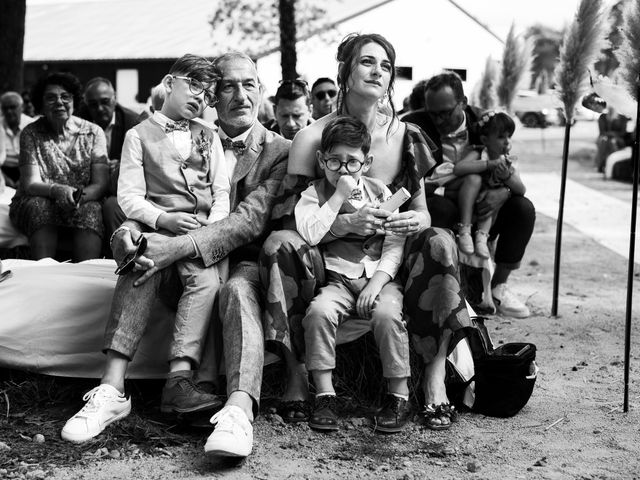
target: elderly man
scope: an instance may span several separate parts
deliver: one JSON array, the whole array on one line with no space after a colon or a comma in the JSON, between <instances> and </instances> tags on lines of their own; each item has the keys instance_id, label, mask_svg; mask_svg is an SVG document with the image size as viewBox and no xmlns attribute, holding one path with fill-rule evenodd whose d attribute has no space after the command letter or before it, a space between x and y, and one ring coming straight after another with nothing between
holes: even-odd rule
<instances>
[{"instance_id":1,"label":"elderly man","mask_svg":"<svg viewBox=\"0 0 640 480\"><path fill-rule=\"evenodd\" d=\"M3 94L0 98L0 107L2 111L2 120L0 126L0 165L3 173L6 177L10 186L14 186L19 178L19 170L18 165L20 150L20 134L24 128L35 120L23 113L23 99L19 93L10 91Z\"/></svg>"},{"instance_id":2,"label":"elderly man","mask_svg":"<svg viewBox=\"0 0 640 480\"><path fill-rule=\"evenodd\" d=\"M528 307L511 292L507 285L508 278L512 271L519 268L522 257L533 232L535 220L535 209L530 200L523 196L512 195L509 188L505 186L481 192L476 205L476 215L485 216L499 212L490 232L490 238L498 238L495 254L496 267L491 282L493 300L497 310L504 315L520 318L527 318L530 314ZM473 137L467 128L477 120L479 113L477 109L468 105L460 77L452 72L445 72L431 78L424 87L425 107L403 117L404 121L418 124L435 143L437 148L434 153L437 162L441 163L445 158L455 164L472 146L480 144L480 140ZM449 228L453 229L459 220L459 215L456 198L450 198L445 189L444 196L436 195L432 192L427 191L427 201L433 226Z\"/></svg>"},{"instance_id":3,"label":"elderly man","mask_svg":"<svg viewBox=\"0 0 640 480\"><path fill-rule=\"evenodd\" d=\"M338 91L335 82L329 78L322 77L319 78L313 83L311 93L312 107L313 105L312 115L314 120L321 118L330 113L336 110L337 98L337 93Z\"/></svg>"},{"instance_id":4,"label":"elderly man","mask_svg":"<svg viewBox=\"0 0 640 480\"><path fill-rule=\"evenodd\" d=\"M138 259L138 268L146 271L134 285L138 288L154 288L150 279L160 274L164 280L176 260L201 257L206 267L226 257L230 260L229 278L220 291L219 317L222 324L222 330L228 397L225 406L210 419L216 427L205 444L205 452L211 456L234 457L245 457L250 454L253 442L252 421L258 410L264 358L264 340L262 326L263 304L257 264L259 250L269 230L269 220L276 193L286 172L290 142L266 130L257 120L262 94L255 65L248 55L240 53L227 53L213 62L221 75L216 92L220 101L216 107L220 126L219 134L223 142L228 169L231 179L231 212L228 218L179 236L169 237L153 234L145 234L148 244L145 254ZM139 226L127 221L126 227L116 230L112 243L116 259L123 259L125 252L136 251L132 240L139 237Z\"/></svg>"},{"instance_id":5,"label":"elderly man","mask_svg":"<svg viewBox=\"0 0 640 480\"><path fill-rule=\"evenodd\" d=\"M292 140L297 132L311 123L311 115L310 98L307 83L303 80L283 80L276 92L274 106L275 119L267 125L267 128L281 135L287 139Z\"/></svg>"},{"instance_id":6,"label":"elderly man","mask_svg":"<svg viewBox=\"0 0 640 480\"><path fill-rule=\"evenodd\" d=\"M127 131L138 123L139 115L117 103L116 98L116 93L110 81L102 77L95 77L88 81L85 87L84 96L85 107L81 112L81 116L101 127L106 134L110 173L109 195L103 205L103 220L105 224L107 238L125 220L125 216L118 206L116 198L120 159L125 135Z\"/></svg>"}]
</instances>

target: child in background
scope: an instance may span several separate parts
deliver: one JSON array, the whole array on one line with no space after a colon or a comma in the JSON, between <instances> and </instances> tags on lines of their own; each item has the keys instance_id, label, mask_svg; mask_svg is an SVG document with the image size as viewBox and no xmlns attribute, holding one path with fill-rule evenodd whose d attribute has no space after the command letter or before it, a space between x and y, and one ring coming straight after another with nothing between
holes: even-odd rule
<instances>
[{"instance_id":1,"label":"child in background","mask_svg":"<svg viewBox=\"0 0 640 480\"><path fill-rule=\"evenodd\" d=\"M492 216L477 219L475 237L473 241L471 236L472 220L474 205L489 188L507 187L513 195L524 195L526 190L515 167L512 162L513 158L509 155L511 147L511 138L515 130L515 124L509 115L503 112L488 111L482 115L475 126L480 139L484 147L480 155L474 151L468 155L454 166L453 173L462 180L458 195L461 222L458 227L458 244L460 251L466 254L475 254L483 258L489 258L490 254L487 242L489 236L489 232L497 214L497 209Z\"/></svg>"},{"instance_id":2,"label":"child in background","mask_svg":"<svg viewBox=\"0 0 640 480\"><path fill-rule=\"evenodd\" d=\"M118 203L129 219L135 220L160 233L172 236L183 235L195 243L189 232L227 217L230 209L229 195L230 187L222 145L216 133L201 122L194 121L207 106L213 107L216 103L215 88L218 77L211 62L201 56L185 55L176 61L162 81L166 94L163 106L150 117L127 132L123 147L118 187ZM62 439L77 442L86 441L96 436L109 424L127 416L131 409L131 400L124 396L124 381L127 367L134 355L141 337L150 321L151 309L138 311L139 302L128 300L142 294L150 295L149 290L133 288L139 273L122 271L117 283L105 336L104 347L107 357L101 384L85 395L86 405L66 423L62 431ZM163 412L185 413L211 409L221 406L223 402L218 396L204 392L192 379L192 369L198 366L204 341L220 280L219 264L207 268L200 257L176 262L178 275L184 288L178 304L169 356L169 377L162 391L161 408ZM112 237L126 227L119 227ZM155 277L163 275L161 270Z\"/></svg>"},{"instance_id":3,"label":"child in background","mask_svg":"<svg viewBox=\"0 0 640 480\"><path fill-rule=\"evenodd\" d=\"M409 419L408 388L407 380L410 375L408 335L403 318L403 287L394 279L402 261L405 237L384 234L381 253L375 254L367 248L367 238L358 236L335 237L330 229L339 213L351 213L368 204L379 204L392 194L381 180L361 176L369 170L373 159L368 155L371 139L366 127L361 121L349 116L336 118L327 124L322 134L320 149L317 153L317 160L325 178L313 182L303 193L295 209L297 230L310 245L317 245L328 234L335 239L323 244L323 255L327 272L327 283L310 304L302 321L306 350L306 364L316 387L315 406L309 421L310 428L326 431L337 430L336 395L332 381L332 372L335 367L336 332L339 325L352 316L370 319L370 325L380 352L384 376L388 383L388 393L374 419L376 430L392 433L399 432Z\"/></svg>"}]
</instances>

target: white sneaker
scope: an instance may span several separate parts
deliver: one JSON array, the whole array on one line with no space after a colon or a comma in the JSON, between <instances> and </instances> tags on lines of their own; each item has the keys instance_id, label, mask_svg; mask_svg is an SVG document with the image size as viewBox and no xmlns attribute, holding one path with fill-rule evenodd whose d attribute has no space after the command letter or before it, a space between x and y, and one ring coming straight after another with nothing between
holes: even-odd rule
<instances>
[{"instance_id":1,"label":"white sneaker","mask_svg":"<svg viewBox=\"0 0 640 480\"><path fill-rule=\"evenodd\" d=\"M493 288L492 291L493 300L497 310L500 314L517 318L526 318L530 316L529 308L512 293L505 282Z\"/></svg>"},{"instance_id":2,"label":"white sneaker","mask_svg":"<svg viewBox=\"0 0 640 480\"><path fill-rule=\"evenodd\" d=\"M253 442L253 427L247 416L242 409L234 405L226 406L211 418L210 422L216 425L214 430L208 438L204 448L205 454L213 456L232 457L246 457L251 453Z\"/></svg>"},{"instance_id":3,"label":"white sneaker","mask_svg":"<svg viewBox=\"0 0 640 480\"><path fill-rule=\"evenodd\" d=\"M99 434L110 424L127 416L131 410L131 399L126 397L111 385L101 384L85 394L82 400L87 402L82 409L67 421L61 432L61 438L68 441L75 442L83 442L92 438Z\"/></svg>"}]
</instances>

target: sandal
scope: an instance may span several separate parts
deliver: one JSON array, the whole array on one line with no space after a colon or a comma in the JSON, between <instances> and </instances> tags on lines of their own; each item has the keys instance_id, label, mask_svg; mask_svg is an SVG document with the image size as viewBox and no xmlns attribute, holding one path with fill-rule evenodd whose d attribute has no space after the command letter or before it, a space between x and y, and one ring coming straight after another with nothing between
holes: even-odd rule
<instances>
[{"instance_id":1,"label":"sandal","mask_svg":"<svg viewBox=\"0 0 640 480\"><path fill-rule=\"evenodd\" d=\"M280 401L277 407L276 411L282 418L285 423L291 423L308 422L311 411L311 403L306 400L288 400L286 401Z\"/></svg>"},{"instance_id":2,"label":"sandal","mask_svg":"<svg viewBox=\"0 0 640 480\"><path fill-rule=\"evenodd\" d=\"M425 424L430 430L447 430L451 427L451 423L458 422L458 415L455 407L450 404L443 403L439 405L433 404L427 404L423 412Z\"/></svg>"}]
</instances>

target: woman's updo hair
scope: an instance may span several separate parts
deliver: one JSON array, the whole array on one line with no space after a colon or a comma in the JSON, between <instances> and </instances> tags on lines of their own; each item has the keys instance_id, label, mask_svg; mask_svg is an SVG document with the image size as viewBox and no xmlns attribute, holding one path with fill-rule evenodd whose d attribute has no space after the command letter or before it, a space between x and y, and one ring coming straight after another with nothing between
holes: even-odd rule
<instances>
[{"instance_id":1,"label":"woman's updo hair","mask_svg":"<svg viewBox=\"0 0 640 480\"><path fill-rule=\"evenodd\" d=\"M363 46L370 43L375 43L381 46L385 51L391 64L391 75L387 92L389 105L393 118L397 115L392 101L393 93L393 88L396 74L395 69L396 54L393 45L381 35L373 33L365 34L352 33L348 35L343 39L338 48L336 57L338 62L342 62L339 67L337 80L340 93L338 99L338 113L344 115L344 99L348 90L347 86L353 69L354 64Z\"/></svg>"},{"instance_id":2,"label":"woman's updo hair","mask_svg":"<svg viewBox=\"0 0 640 480\"><path fill-rule=\"evenodd\" d=\"M515 130L515 123L511 117L505 112L496 112L491 110L485 112L480 116L475 124L476 133L481 136L487 136L492 133L498 133L496 134L506 133L510 136L512 136Z\"/></svg>"},{"instance_id":3,"label":"woman's updo hair","mask_svg":"<svg viewBox=\"0 0 640 480\"><path fill-rule=\"evenodd\" d=\"M78 78L73 74L65 72L54 72L40 78L38 80L31 90L31 98L36 112L41 114L42 110L44 93L47 86L52 85L60 86L66 91L73 96L74 108L79 105L82 86Z\"/></svg>"}]
</instances>

